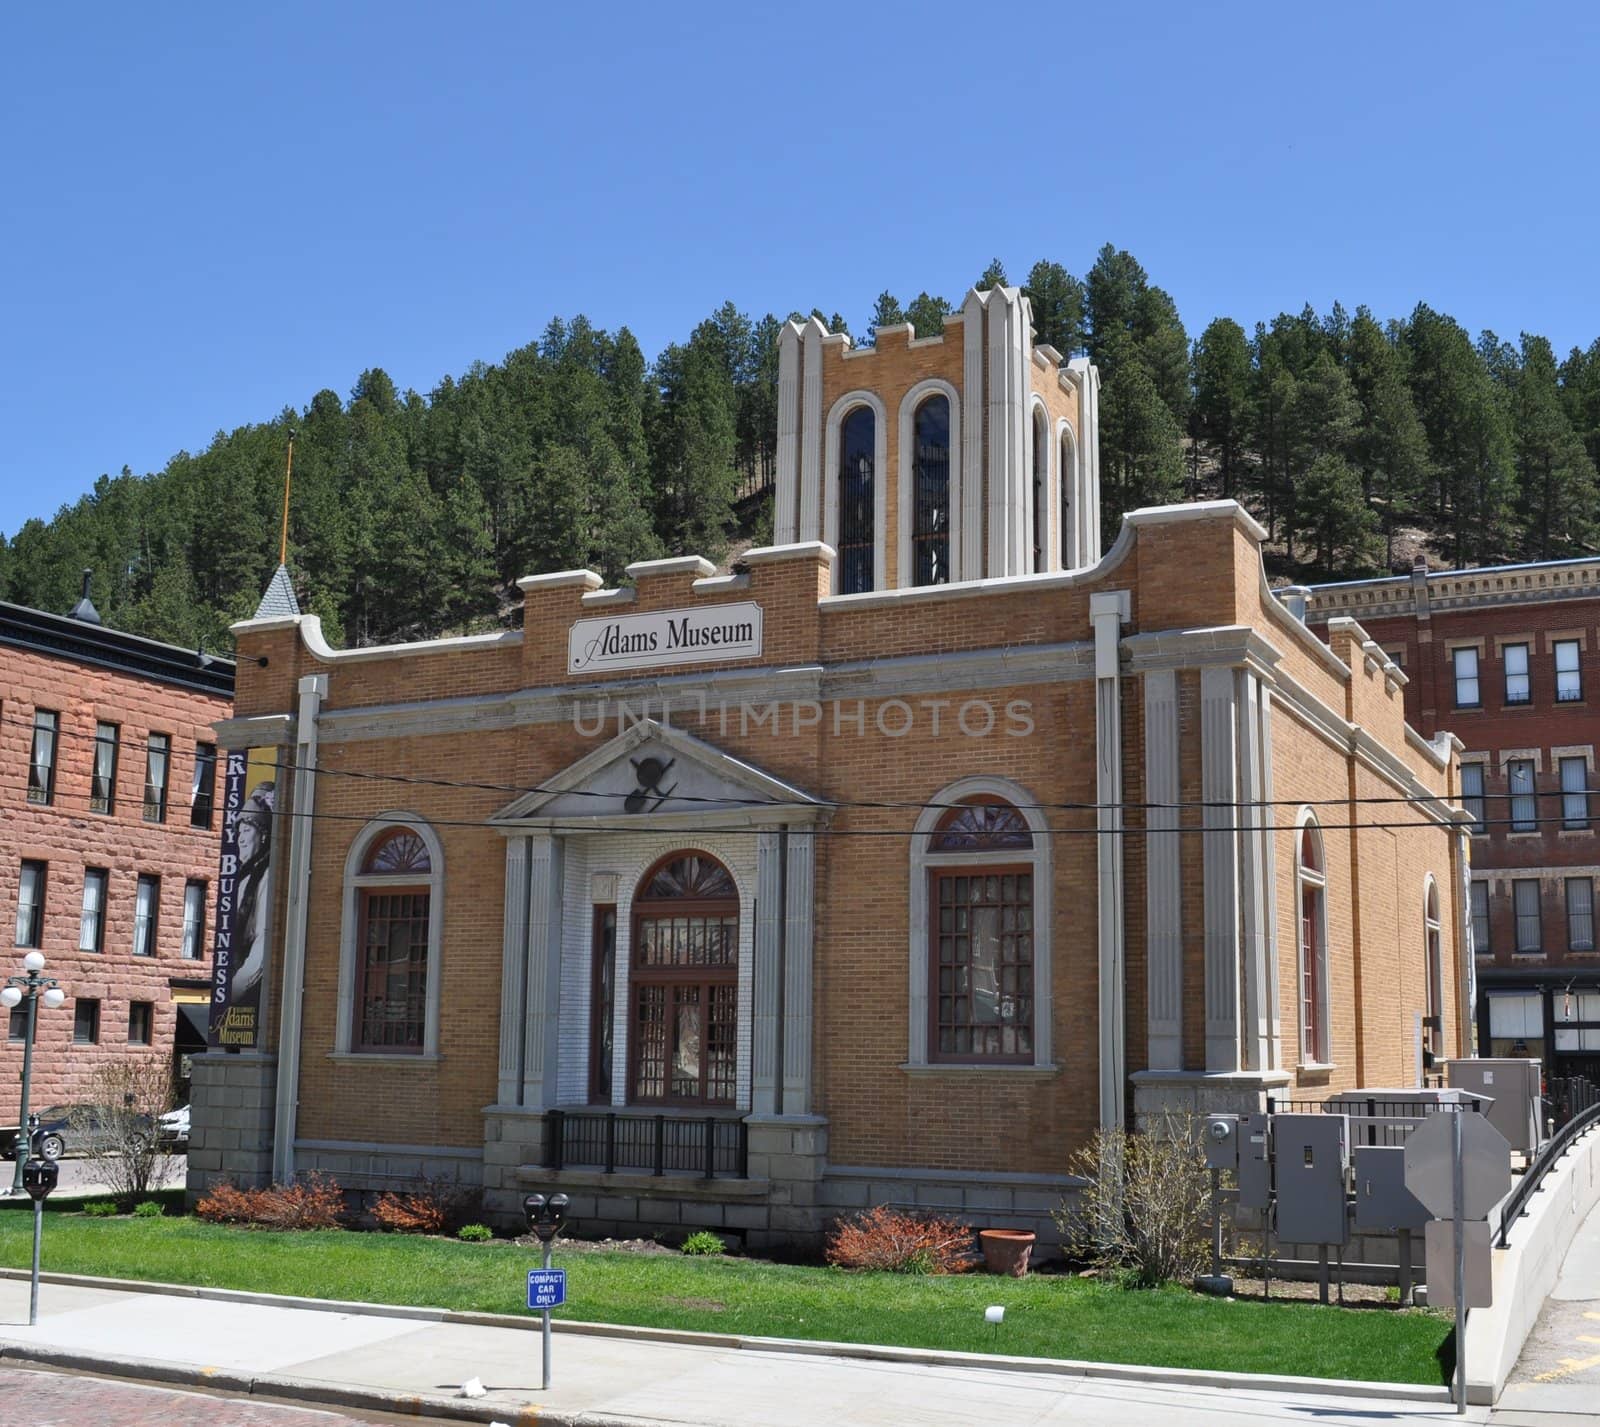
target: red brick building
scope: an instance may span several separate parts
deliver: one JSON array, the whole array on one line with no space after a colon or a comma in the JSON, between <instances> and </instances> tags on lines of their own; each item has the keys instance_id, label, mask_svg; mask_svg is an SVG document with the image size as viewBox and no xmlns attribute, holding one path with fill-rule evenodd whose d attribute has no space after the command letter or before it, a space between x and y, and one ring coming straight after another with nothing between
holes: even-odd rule
<instances>
[{"instance_id":1,"label":"red brick building","mask_svg":"<svg viewBox=\"0 0 1600 1427\"><path fill-rule=\"evenodd\" d=\"M1461 740L1463 799L1473 815L1471 900L1477 987L1476 1028L1482 1053L1538 1055L1552 1074L1600 1077L1600 956L1595 935L1595 886L1600 870L1593 791L1596 747L1600 731L1600 560L1586 559L1430 573L1423 568L1392 578L1318 586L1312 593L1308 618L1317 627L1336 615L1356 618L1407 673L1406 718L1428 738L1445 729Z\"/></svg>"},{"instance_id":2,"label":"red brick building","mask_svg":"<svg viewBox=\"0 0 1600 1427\"><path fill-rule=\"evenodd\" d=\"M203 1049L210 974L209 941L217 860L216 752L211 725L232 709L233 662L105 628L86 596L67 617L0 602L0 900L11 947L0 964L7 975L19 972L26 951L38 948L68 997L59 1010L39 1009L31 1098L33 1108L79 1100L97 1064L127 1054L171 1055L182 1080L189 1056ZM13 1119L18 1111L26 1003L0 1024L0 1119Z\"/></svg>"}]
</instances>

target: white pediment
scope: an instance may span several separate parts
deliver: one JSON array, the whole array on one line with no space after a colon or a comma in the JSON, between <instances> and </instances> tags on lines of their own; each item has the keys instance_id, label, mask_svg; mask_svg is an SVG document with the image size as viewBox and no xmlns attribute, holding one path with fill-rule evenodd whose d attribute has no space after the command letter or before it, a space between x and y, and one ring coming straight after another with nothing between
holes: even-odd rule
<instances>
[{"instance_id":1,"label":"white pediment","mask_svg":"<svg viewBox=\"0 0 1600 1427\"><path fill-rule=\"evenodd\" d=\"M537 827L576 832L590 828L621 829L637 821L641 825L816 820L828 807L808 793L689 734L651 720L642 720L500 810L491 821L500 826Z\"/></svg>"}]
</instances>

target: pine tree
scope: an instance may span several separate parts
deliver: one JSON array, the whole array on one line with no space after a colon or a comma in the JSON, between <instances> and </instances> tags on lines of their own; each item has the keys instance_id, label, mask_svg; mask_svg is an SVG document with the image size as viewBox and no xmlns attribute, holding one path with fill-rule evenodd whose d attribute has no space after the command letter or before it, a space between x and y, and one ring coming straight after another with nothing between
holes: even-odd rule
<instances>
[{"instance_id":1,"label":"pine tree","mask_svg":"<svg viewBox=\"0 0 1600 1427\"><path fill-rule=\"evenodd\" d=\"M1598 498L1596 469L1569 420L1561 400L1553 351L1546 338L1523 333L1512 400L1523 551L1534 559L1545 560L1587 549L1593 538Z\"/></svg>"},{"instance_id":2,"label":"pine tree","mask_svg":"<svg viewBox=\"0 0 1600 1427\"><path fill-rule=\"evenodd\" d=\"M1222 497L1233 498L1242 487L1241 472L1248 415L1251 368L1250 346L1243 328L1229 318L1214 318L1194 347L1194 400L1192 433L1197 447L1206 447L1216 463Z\"/></svg>"},{"instance_id":3,"label":"pine tree","mask_svg":"<svg viewBox=\"0 0 1600 1427\"><path fill-rule=\"evenodd\" d=\"M924 290L907 305L904 318L913 325L916 337L928 337L943 334L945 318L953 311L950 304L945 298L932 296Z\"/></svg>"},{"instance_id":4,"label":"pine tree","mask_svg":"<svg viewBox=\"0 0 1600 1427\"><path fill-rule=\"evenodd\" d=\"M1139 507L1171 503L1180 497L1184 478L1179 429L1144 365L1136 356L1115 351L1116 345L1132 340L1120 335L1109 344L1113 349L1112 377L1103 383L1101 397L1102 534L1109 545L1125 512Z\"/></svg>"},{"instance_id":5,"label":"pine tree","mask_svg":"<svg viewBox=\"0 0 1600 1427\"><path fill-rule=\"evenodd\" d=\"M1351 448L1351 458L1359 474L1365 501L1377 516L1385 538L1385 564L1392 562L1394 533L1401 523L1416 519L1429 479L1427 440L1407 383L1403 353L1395 341L1380 328L1368 309L1360 307L1345 340L1351 383L1361 410Z\"/></svg>"},{"instance_id":6,"label":"pine tree","mask_svg":"<svg viewBox=\"0 0 1600 1427\"><path fill-rule=\"evenodd\" d=\"M975 285L978 290L983 291L1008 285L1004 267L1000 259L997 257L992 259L983 271Z\"/></svg>"},{"instance_id":7,"label":"pine tree","mask_svg":"<svg viewBox=\"0 0 1600 1427\"><path fill-rule=\"evenodd\" d=\"M866 345L875 345L876 335L879 329L899 325L907 320L905 313L898 301L889 290L881 292L875 302L872 314L868 324L865 341Z\"/></svg>"},{"instance_id":8,"label":"pine tree","mask_svg":"<svg viewBox=\"0 0 1600 1427\"><path fill-rule=\"evenodd\" d=\"M1059 264L1041 260L1030 269L1023 291L1029 298L1037 341L1053 347L1065 357L1071 357L1085 346L1083 284Z\"/></svg>"}]
</instances>

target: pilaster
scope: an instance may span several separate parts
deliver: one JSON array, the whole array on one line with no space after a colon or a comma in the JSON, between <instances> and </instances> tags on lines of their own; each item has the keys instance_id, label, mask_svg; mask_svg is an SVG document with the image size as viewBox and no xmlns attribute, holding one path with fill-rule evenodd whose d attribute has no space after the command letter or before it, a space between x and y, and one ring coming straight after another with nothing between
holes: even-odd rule
<instances>
[{"instance_id":1,"label":"pilaster","mask_svg":"<svg viewBox=\"0 0 1600 1427\"><path fill-rule=\"evenodd\" d=\"M774 543L779 546L798 542L798 522L800 331L794 322L786 322L781 330L779 340L778 425L775 490Z\"/></svg>"},{"instance_id":2,"label":"pilaster","mask_svg":"<svg viewBox=\"0 0 1600 1427\"><path fill-rule=\"evenodd\" d=\"M759 833L757 849L757 879L755 903L752 1039L752 1110L760 1115L776 1113L778 1023L781 1005L779 973L780 959L780 930L784 918L779 834L776 830Z\"/></svg>"},{"instance_id":3,"label":"pilaster","mask_svg":"<svg viewBox=\"0 0 1600 1427\"><path fill-rule=\"evenodd\" d=\"M785 962L782 1111L787 1115L804 1115L811 1109L812 1051L813 957L815 839L810 828L790 832L788 839Z\"/></svg>"},{"instance_id":4,"label":"pilaster","mask_svg":"<svg viewBox=\"0 0 1600 1427\"><path fill-rule=\"evenodd\" d=\"M801 457L798 523L800 541L818 541L822 539L822 447L823 433L822 338L825 328L813 316L805 324L803 342L801 433Z\"/></svg>"},{"instance_id":5,"label":"pilaster","mask_svg":"<svg viewBox=\"0 0 1600 1427\"><path fill-rule=\"evenodd\" d=\"M523 1079L523 1040L526 1015L530 852L527 837L516 836L507 839L498 1081L497 1100L502 1105L519 1105Z\"/></svg>"},{"instance_id":6,"label":"pilaster","mask_svg":"<svg viewBox=\"0 0 1600 1427\"><path fill-rule=\"evenodd\" d=\"M1147 1011L1147 1066L1154 1070L1182 1069L1182 930L1181 851L1179 828L1179 735L1176 671L1158 670L1144 674L1144 711L1146 835Z\"/></svg>"},{"instance_id":7,"label":"pilaster","mask_svg":"<svg viewBox=\"0 0 1600 1427\"><path fill-rule=\"evenodd\" d=\"M527 839L529 888L526 975L526 1007L521 1095L518 1104L531 1109L542 1109L554 1101L557 1086L558 1022L560 1001L561 921L564 848L562 840L549 834L533 834Z\"/></svg>"},{"instance_id":8,"label":"pilaster","mask_svg":"<svg viewBox=\"0 0 1600 1427\"><path fill-rule=\"evenodd\" d=\"M1229 1073L1240 1070L1239 1049L1239 840L1235 832L1237 775L1237 704L1234 668L1214 667L1201 670L1202 729L1203 871L1203 925L1204 931L1206 1070L1211 1073Z\"/></svg>"},{"instance_id":9,"label":"pilaster","mask_svg":"<svg viewBox=\"0 0 1600 1427\"><path fill-rule=\"evenodd\" d=\"M1120 695L1120 627L1130 616L1130 599L1127 590L1096 593L1090 597L1090 616L1095 638L1098 934L1099 1122L1104 1129L1122 1129L1125 1123L1125 985L1122 829L1122 737Z\"/></svg>"},{"instance_id":10,"label":"pilaster","mask_svg":"<svg viewBox=\"0 0 1600 1427\"><path fill-rule=\"evenodd\" d=\"M985 303L976 290L970 290L963 307L962 463L960 549L956 556L955 579L965 581L984 577L984 492L986 488L984 457L985 371L984 328Z\"/></svg>"},{"instance_id":11,"label":"pilaster","mask_svg":"<svg viewBox=\"0 0 1600 1427\"><path fill-rule=\"evenodd\" d=\"M1270 1069L1270 991L1267 919L1272 887L1266 876L1266 836L1264 829L1270 810L1265 807L1263 749L1260 708L1263 691L1258 677L1248 669L1236 671L1238 719L1239 785L1238 824L1240 845L1240 902L1244 988L1244 1034L1241 1042L1245 1069Z\"/></svg>"}]
</instances>

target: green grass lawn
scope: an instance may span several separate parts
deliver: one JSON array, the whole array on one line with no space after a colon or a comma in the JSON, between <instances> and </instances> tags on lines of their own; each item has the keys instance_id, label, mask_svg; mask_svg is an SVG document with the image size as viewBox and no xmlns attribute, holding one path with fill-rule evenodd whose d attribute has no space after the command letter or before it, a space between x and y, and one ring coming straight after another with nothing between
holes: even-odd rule
<instances>
[{"instance_id":1,"label":"green grass lawn","mask_svg":"<svg viewBox=\"0 0 1600 1427\"><path fill-rule=\"evenodd\" d=\"M1018 1281L987 1276L923 1277L852 1273L749 1259L586 1251L561 1253L554 1260L569 1271L569 1301L558 1317L707 1331L1200 1368L1433 1384L1445 1381L1444 1353L1451 1324L1439 1313L1211 1299L1182 1290L1132 1291L1072 1277L1036 1276ZM539 1266L534 1249L345 1231L285 1233L214 1226L192 1218L96 1219L54 1212L46 1220L43 1259L46 1270L340 1299L524 1314L526 1268ZM27 1267L31 1244L31 1214L0 1212L0 1266ZM1007 1315L998 1335L981 1320L987 1304L1004 1304Z\"/></svg>"}]
</instances>

